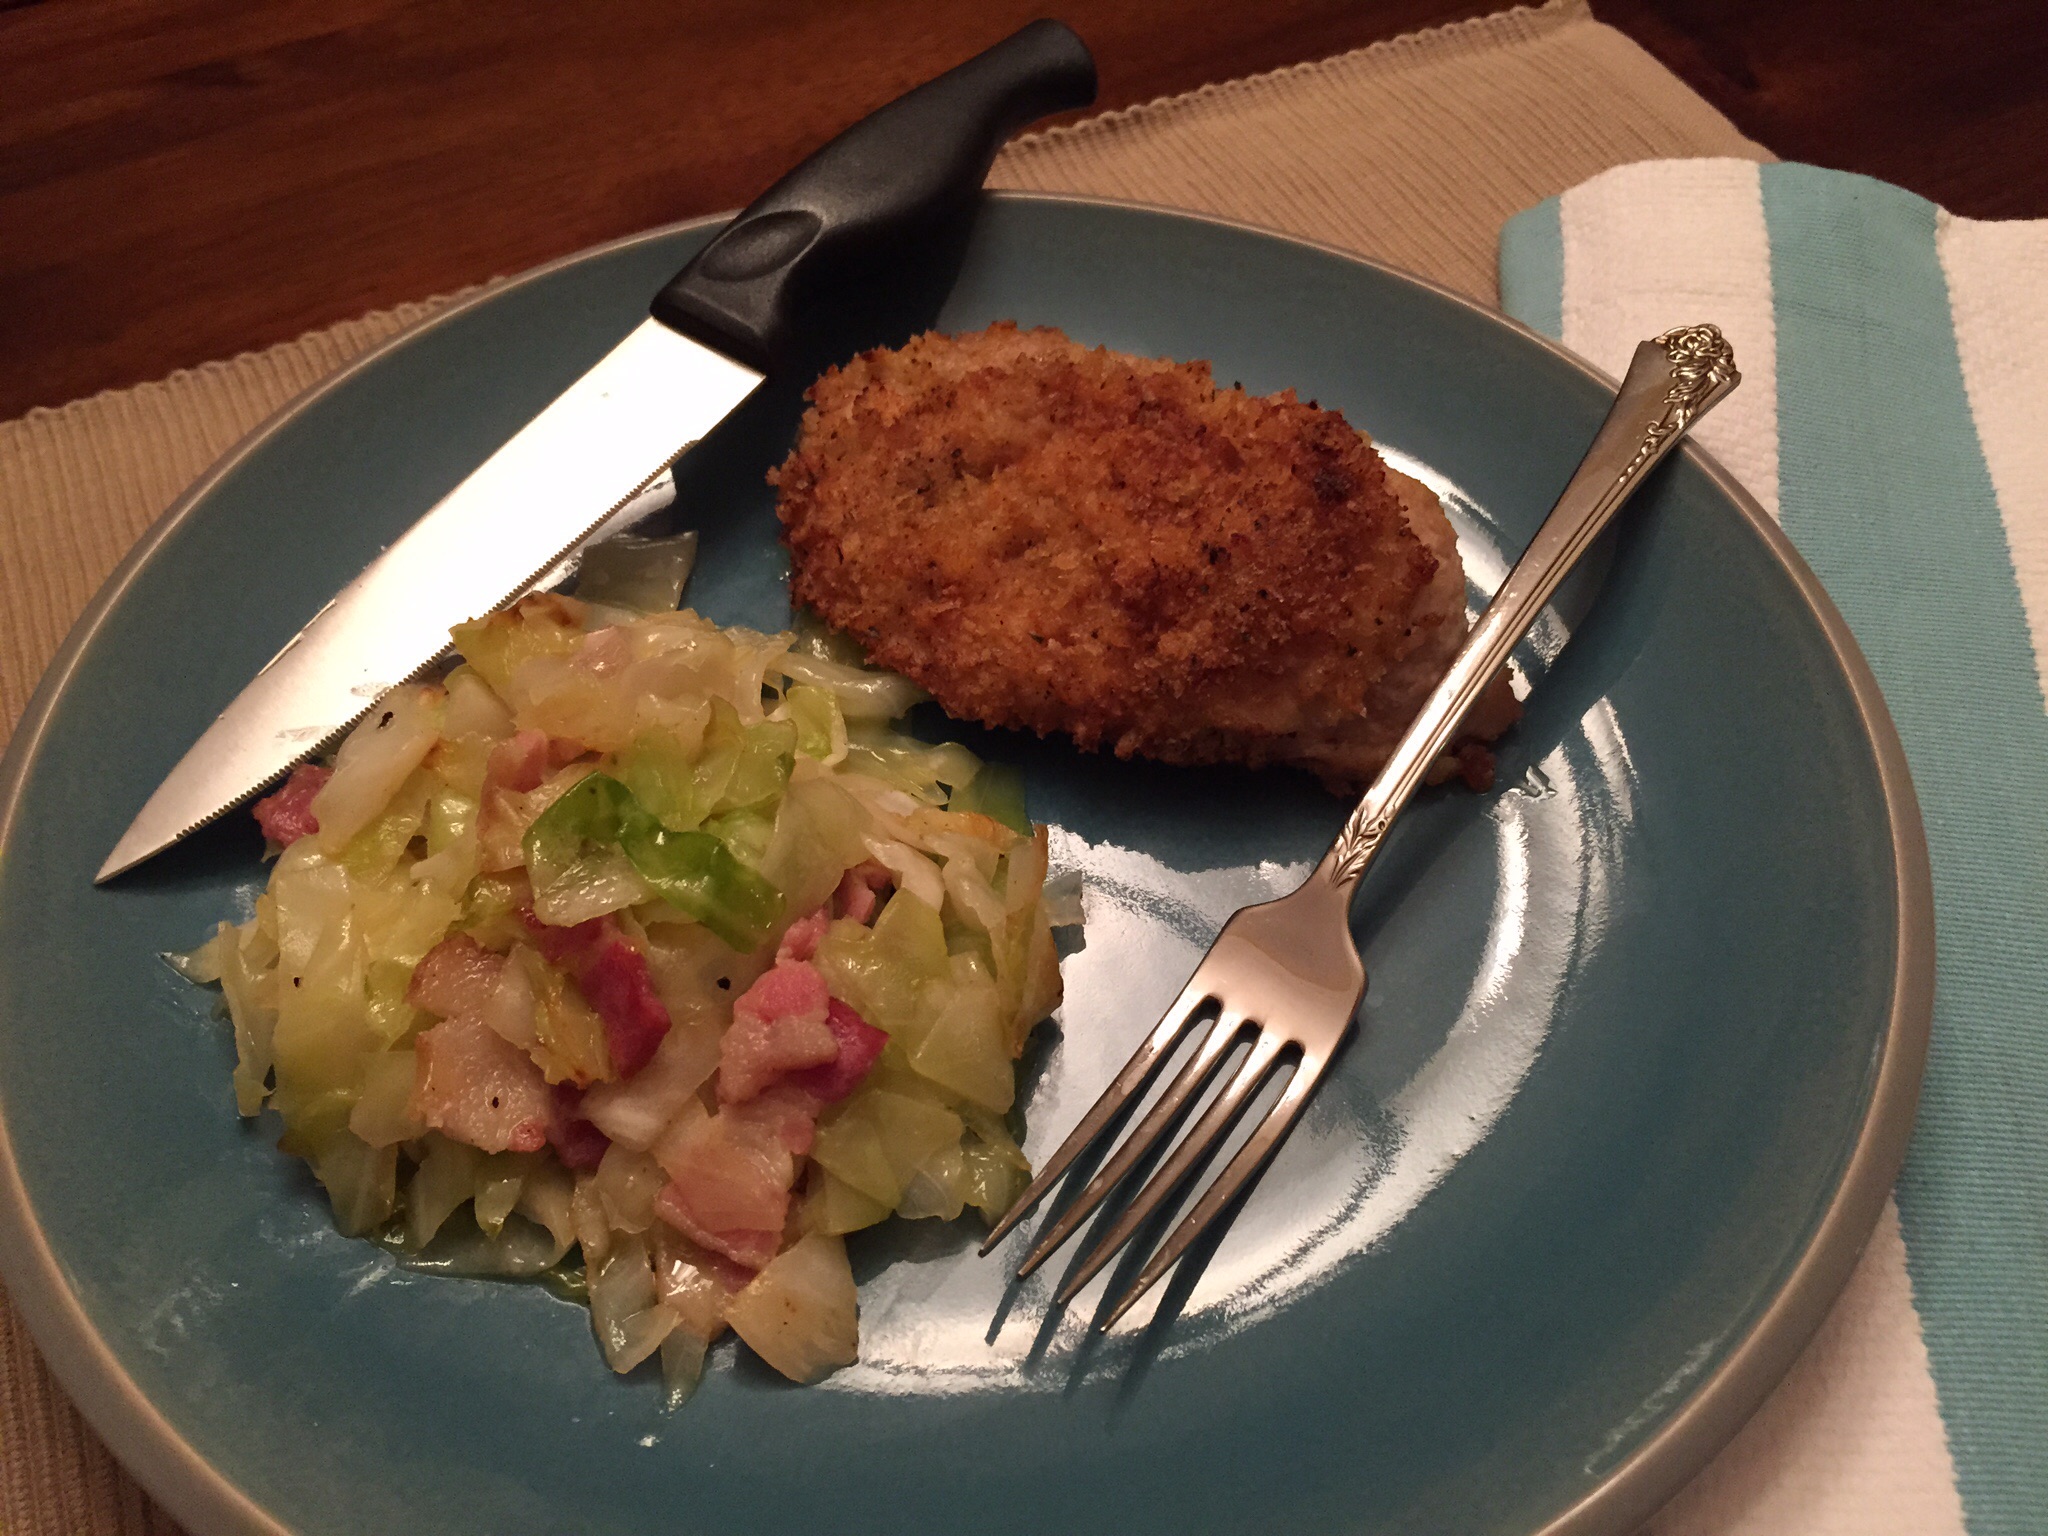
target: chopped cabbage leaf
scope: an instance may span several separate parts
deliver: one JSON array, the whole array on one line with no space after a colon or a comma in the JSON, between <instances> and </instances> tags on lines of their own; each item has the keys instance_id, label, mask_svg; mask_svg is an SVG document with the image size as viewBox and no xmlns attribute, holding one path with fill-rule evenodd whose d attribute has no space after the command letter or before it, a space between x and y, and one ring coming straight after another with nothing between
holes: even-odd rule
<instances>
[{"instance_id":1,"label":"chopped cabbage leaf","mask_svg":"<svg viewBox=\"0 0 2048 1536\"><path fill-rule=\"evenodd\" d=\"M1031 1176L1010 1121L1019 1051L1060 997L1053 927L1080 918L1078 884L1046 882L1046 832L1027 821L1021 777L956 745L918 740L897 723L924 696L904 679L867 669L845 637L723 629L674 604L688 541L663 548L607 546L584 562L582 600L544 595L455 631L461 661L440 681L394 689L345 741L300 824L277 821L278 858L249 918L166 960L197 985L218 985L234 1037L234 1108L279 1113L282 1150L309 1163L343 1232L371 1237L423 1272L540 1279L586 1304L606 1363L624 1373L659 1355L667 1401L687 1398L728 1327L785 1376L810 1381L858 1354L857 1297L842 1238L893 1216L948 1221L972 1208L995 1220Z\"/></svg>"},{"instance_id":2,"label":"chopped cabbage leaf","mask_svg":"<svg viewBox=\"0 0 2048 1536\"><path fill-rule=\"evenodd\" d=\"M609 607L649 613L675 610L696 558L699 540L696 530L690 530L657 539L620 534L581 552L575 589L578 600Z\"/></svg>"},{"instance_id":3,"label":"chopped cabbage leaf","mask_svg":"<svg viewBox=\"0 0 2048 1536\"><path fill-rule=\"evenodd\" d=\"M703 831L673 832L645 808L625 785L608 774L589 773L538 817L526 834L527 861L537 900L546 899L565 884L589 877L588 849L620 851L653 895L696 920L736 949L751 949L763 942L782 912L782 893L737 859L722 839Z\"/></svg>"}]
</instances>

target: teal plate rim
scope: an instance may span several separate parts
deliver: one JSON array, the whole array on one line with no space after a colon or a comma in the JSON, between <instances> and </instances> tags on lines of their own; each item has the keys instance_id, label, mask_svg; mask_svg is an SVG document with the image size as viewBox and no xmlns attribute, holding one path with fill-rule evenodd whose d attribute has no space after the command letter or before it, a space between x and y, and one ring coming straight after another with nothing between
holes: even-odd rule
<instances>
[{"instance_id":1,"label":"teal plate rim","mask_svg":"<svg viewBox=\"0 0 2048 1536\"><path fill-rule=\"evenodd\" d=\"M1722 466L1691 441L1680 449L1740 513L1787 574L1839 666L1871 750L1886 809L1895 874L1897 935L1889 1017L1870 1099L1832 1197L1799 1258L1746 1334L1670 1414L1664 1425L1577 1502L1530 1536L1629 1536L1725 1445L1777 1384L1823 1320L1863 1251L1906 1154L1928 1049L1934 989L1934 906L1926 839L1904 751L1874 676L1847 625L1803 559L1775 522ZM22 1181L4 1111L0 1111L0 1275L57 1377L86 1418L135 1477L181 1522L206 1536L294 1536L186 1442L123 1368L66 1281ZM666 225L582 250L464 296L366 352L279 409L226 452L179 497L123 559L72 628L31 699L0 763L0 859L6 855L30 769L79 660L160 546L206 501L211 489L303 412L393 350L497 295L592 258L722 222L721 214ZM1232 229L1328 255L1423 289L1513 333L1611 391L1615 382L1550 339L1441 284L1340 248L1240 221L1131 201L1066 194L990 192L995 201L1125 209Z\"/></svg>"}]
</instances>

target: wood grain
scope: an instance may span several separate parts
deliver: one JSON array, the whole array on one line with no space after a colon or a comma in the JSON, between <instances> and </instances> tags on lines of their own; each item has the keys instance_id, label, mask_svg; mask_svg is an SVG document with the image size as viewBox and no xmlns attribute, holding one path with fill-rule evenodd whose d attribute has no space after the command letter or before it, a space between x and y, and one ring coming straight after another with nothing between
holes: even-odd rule
<instances>
[{"instance_id":1,"label":"wood grain","mask_svg":"<svg viewBox=\"0 0 2048 1536\"><path fill-rule=\"evenodd\" d=\"M1631 35L1757 140L1782 157L1858 171L1905 186L1959 214L1979 218L2048 217L2048 9L2037 0L1792 0L1591 0L1597 16Z\"/></svg>"},{"instance_id":2,"label":"wood grain","mask_svg":"<svg viewBox=\"0 0 2048 1536\"><path fill-rule=\"evenodd\" d=\"M1044 0L935 4L930 0L588 0L52 0L0 3L0 418L280 340L370 309L459 287L643 227L738 204L847 122L1040 13ZM1967 212L2048 213L2048 78L2034 0L1971 0L1943 11L1940 29L1897 0L1595 0L1597 6L1778 152L1885 175ZM1178 0L1073 0L1056 8L1091 42L1101 64L1103 108L1330 54L1494 8L1483 0L1269 0L1238 6Z\"/></svg>"},{"instance_id":3,"label":"wood grain","mask_svg":"<svg viewBox=\"0 0 2048 1536\"><path fill-rule=\"evenodd\" d=\"M845 124L1038 15L1043 0L1003 0L939 9L922 0L726 0L683 6L656 0L567 5L548 0L191 0L170 9L151 0L68 0L0 14L0 57L8 60L0 139L0 417L298 334L374 307L452 289L640 228L739 204ZM1270 0L1255 7L1192 7L1164 0L1064 7L1099 53L1103 106L1120 106L1228 76L1341 51L1375 34L1490 7L1414 3L1375 9L1369 26L1346 0Z\"/></svg>"}]
</instances>

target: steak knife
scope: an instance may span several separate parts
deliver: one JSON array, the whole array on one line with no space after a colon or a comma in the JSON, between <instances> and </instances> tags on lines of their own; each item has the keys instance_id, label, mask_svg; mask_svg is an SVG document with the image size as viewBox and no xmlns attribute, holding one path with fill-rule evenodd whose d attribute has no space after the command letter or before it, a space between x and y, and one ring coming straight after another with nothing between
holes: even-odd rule
<instances>
[{"instance_id":1,"label":"steak knife","mask_svg":"<svg viewBox=\"0 0 2048 1536\"><path fill-rule=\"evenodd\" d=\"M450 628L508 606L658 478L694 443L751 396L768 375L814 366L820 330L857 347L885 340L831 322L867 312L862 293L915 265L957 259L993 154L1010 133L1048 114L1089 105L1097 86L1093 59L1077 35L1057 21L1041 20L855 123L734 217L653 299L650 316L433 507L314 616L221 713L155 790L97 873L98 883L123 873L253 797L295 765L332 745L390 689L424 672L448 652Z\"/></svg>"}]
</instances>

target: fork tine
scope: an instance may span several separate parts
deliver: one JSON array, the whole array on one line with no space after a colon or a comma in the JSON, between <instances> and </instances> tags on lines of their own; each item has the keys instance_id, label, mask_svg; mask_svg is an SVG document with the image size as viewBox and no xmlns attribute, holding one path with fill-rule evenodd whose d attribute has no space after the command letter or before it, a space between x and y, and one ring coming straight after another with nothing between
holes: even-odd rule
<instances>
[{"instance_id":1,"label":"fork tine","mask_svg":"<svg viewBox=\"0 0 2048 1536\"><path fill-rule=\"evenodd\" d=\"M1154 1210L1182 1182L1194 1165L1226 1131L1245 1101L1266 1076L1286 1042L1282 1038L1263 1028L1242 1066L1161 1170L1156 1172L1056 1294L1056 1304L1065 1304L1099 1272Z\"/></svg>"},{"instance_id":2,"label":"fork tine","mask_svg":"<svg viewBox=\"0 0 2048 1536\"><path fill-rule=\"evenodd\" d=\"M1109 1314L1097 1326L1104 1331L1112 1326L1155 1284L1225 1207L1249 1177L1271 1156L1294 1122L1327 1063L1327 1057L1301 1057L1285 1090L1258 1128L1116 1302Z\"/></svg>"},{"instance_id":3,"label":"fork tine","mask_svg":"<svg viewBox=\"0 0 2048 1536\"><path fill-rule=\"evenodd\" d=\"M1241 1031L1243 1018L1226 1013L1217 1018L1196 1054L1190 1058L1140 1124L1127 1137L1112 1158L1037 1243L1018 1269L1019 1279L1029 1275L1057 1250L1153 1145L1190 1098L1201 1090Z\"/></svg>"},{"instance_id":4,"label":"fork tine","mask_svg":"<svg viewBox=\"0 0 2048 1536\"><path fill-rule=\"evenodd\" d=\"M991 1231L978 1252L985 1257L1036 1204L1133 1095L1141 1091L1163 1059L1179 1041L1194 1013L1212 997L1197 973L1103 1094Z\"/></svg>"}]
</instances>

